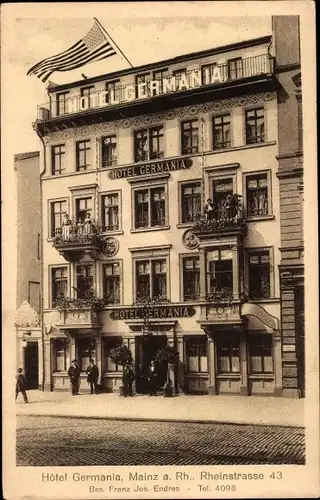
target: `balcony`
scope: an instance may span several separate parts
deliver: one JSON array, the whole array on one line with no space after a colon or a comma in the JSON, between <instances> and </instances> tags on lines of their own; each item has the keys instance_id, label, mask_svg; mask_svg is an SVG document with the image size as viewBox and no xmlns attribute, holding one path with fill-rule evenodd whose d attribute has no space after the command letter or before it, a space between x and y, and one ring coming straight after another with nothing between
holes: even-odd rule
<instances>
[{"instance_id":1,"label":"balcony","mask_svg":"<svg viewBox=\"0 0 320 500\"><path fill-rule=\"evenodd\" d=\"M99 312L104 306L104 301L92 295L89 296L81 299L72 299L60 296L54 305L60 312L60 320L57 325L60 329L69 331L78 330L82 331L83 333L87 333L93 329L98 329L102 326L99 317Z\"/></svg>"},{"instance_id":2,"label":"balcony","mask_svg":"<svg viewBox=\"0 0 320 500\"><path fill-rule=\"evenodd\" d=\"M101 252L108 256L113 256L118 250L118 241L114 238L106 235L105 232L111 230L111 226L97 226L92 219L87 219L83 222L67 218L64 222L62 226L56 229L53 245L65 259L70 262L76 262L85 254L89 255L92 259L97 260Z\"/></svg>"},{"instance_id":3,"label":"balcony","mask_svg":"<svg viewBox=\"0 0 320 500\"><path fill-rule=\"evenodd\" d=\"M89 96L85 96L78 94L56 100L52 98L50 102L39 105L35 126L39 133L44 135L52 131L104 121L127 118L141 114L159 112L160 107L168 110L175 107L190 105L214 99L228 98L247 93L252 85L259 85L261 90L268 91L274 90L276 83L274 76L274 60L267 53L253 57L238 59L235 64L231 61L221 64L217 64L213 70L214 60L208 74L206 74L204 68L200 66L186 72L186 79L177 78L172 74L166 75L162 80L149 81L143 84L134 84L118 85L116 89L95 91L91 92ZM207 68L211 64L206 64Z\"/></svg>"},{"instance_id":4,"label":"balcony","mask_svg":"<svg viewBox=\"0 0 320 500\"><path fill-rule=\"evenodd\" d=\"M222 326L225 325L239 325L242 323L241 312L241 304L244 300L235 296L230 292L224 289L222 289L215 292L216 293L207 294L200 303L200 324L207 325L217 324Z\"/></svg>"},{"instance_id":5,"label":"balcony","mask_svg":"<svg viewBox=\"0 0 320 500\"><path fill-rule=\"evenodd\" d=\"M204 213L195 217L193 228L193 232L200 241L208 239L216 236L220 236L224 235L229 236L244 236L246 232L247 224L241 204L241 196L234 193L233 195L229 195L220 203L218 207L211 203L207 203Z\"/></svg>"}]
</instances>

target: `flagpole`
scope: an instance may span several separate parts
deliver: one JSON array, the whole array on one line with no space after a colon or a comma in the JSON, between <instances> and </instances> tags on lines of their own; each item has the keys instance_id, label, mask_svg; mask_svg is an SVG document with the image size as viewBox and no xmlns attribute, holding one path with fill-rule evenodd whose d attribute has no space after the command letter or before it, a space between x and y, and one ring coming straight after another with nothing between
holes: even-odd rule
<instances>
[{"instance_id":1,"label":"flagpole","mask_svg":"<svg viewBox=\"0 0 320 500\"><path fill-rule=\"evenodd\" d=\"M107 36L115 47L116 47L119 52L131 67L131 68L135 68L122 51L109 34L102 25L97 18L94 17L94 19L98 24L99 26Z\"/></svg>"}]
</instances>

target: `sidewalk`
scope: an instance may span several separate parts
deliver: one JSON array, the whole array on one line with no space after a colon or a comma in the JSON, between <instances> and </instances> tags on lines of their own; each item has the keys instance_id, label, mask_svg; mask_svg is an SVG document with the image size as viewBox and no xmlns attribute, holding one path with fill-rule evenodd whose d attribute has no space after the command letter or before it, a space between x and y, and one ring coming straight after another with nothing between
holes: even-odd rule
<instances>
[{"instance_id":1,"label":"sidewalk","mask_svg":"<svg viewBox=\"0 0 320 500\"><path fill-rule=\"evenodd\" d=\"M124 398L116 394L101 394L97 395L83 394L74 397L70 393L48 392L35 391L27 391L30 403L24 405L21 394L16 405L17 415L95 418L164 421L217 422L266 425L304 426L304 400L268 397L248 397L228 395L224 396L216 396L204 395L198 396L182 394L176 397L166 398L162 396L152 397L141 395L137 395L132 398Z\"/></svg>"}]
</instances>

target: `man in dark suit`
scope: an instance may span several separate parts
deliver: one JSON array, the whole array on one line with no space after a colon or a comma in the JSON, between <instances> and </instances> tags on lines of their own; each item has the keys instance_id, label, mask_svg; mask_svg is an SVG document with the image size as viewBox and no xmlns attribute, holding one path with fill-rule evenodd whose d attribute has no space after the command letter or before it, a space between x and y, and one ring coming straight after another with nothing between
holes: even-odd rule
<instances>
[{"instance_id":1,"label":"man in dark suit","mask_svg":"<svg viewBox=\"0 0 320 500\"><path fill-rule=\"evenodd\" d=\"M19 368L17 373L16 380L16 394L15 398L17 399L19 392L21 392L25 403L28 403L28 399L26 391L26 379L24 375L23 376L23 372L22 368Z\"/></svg>"},{"instance_id":2,"label":"man in dark suit","mask_svg":"<svg viewBox=\"0 0 320 500\"><path fill-rule=\"evenodd\" d=\"M99 374L99 370L97 365L95 364L93 359L90 359L90 364L87 369L86 371L87 377L87 382L90 384L91 394L97 394L97 389Z\"/></svg>"},{"instance_id":3,"label":"man in dark suit","mask_svg":"<svg viewBox=\"0 0 320 500\"><path fill-rule=\"evenodd\" d=\"M79 390L80 380L80 368L78 367L77 360L73 360L70 367L69 366L68 374L71 384L72 395L77 395Z\"/></svg>"},{"instance_id":4,"label":"man in dark suit","mask_svg":"<svg viewBox=\"0 0 320 500\"><path fill-rule=\"evenodd\" d=\"M157 384L158 376L155 364L155 361L151 361L151 365L150 365L148 374L149 388L149 396L156 396L157 394Z\"/></svg>"},{"instance_id":5,"label":"man in dark suit","mask_svg":"<svg viewBox=\"0 0 320 500\"><path fill-rule=\"evenodd\" d=\"M130 396L131 397L133 396L132 387L133 382L135 378L134 372L129 364L128 364L124 367L123 374L123 383L124 389L123 391L124 397Z\"/></svg>"}]
</instances>

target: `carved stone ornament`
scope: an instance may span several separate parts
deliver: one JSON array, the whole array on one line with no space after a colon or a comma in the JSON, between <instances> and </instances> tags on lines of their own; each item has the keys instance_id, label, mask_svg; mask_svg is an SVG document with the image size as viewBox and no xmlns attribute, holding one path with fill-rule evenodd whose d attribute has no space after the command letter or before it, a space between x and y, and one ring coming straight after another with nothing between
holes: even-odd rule
<instances>
[{"instance_id":1,"label":"carved stone ornament","mask_svg":"<svg viewBox=\"0 0 320 500\"><path fill-rule=\"evenodd\" d=\"M112 257L117 254L117 253L119 249L119 243L117 239L113 237L105 237L103 240L102 253L108 257Z\"/></svg>"},{"instance_id":2,"label":"carved stone ornament","mask_svg":"<svg viewBox=\"0 0 320 500\"><path fill-rule=\"evenodd\" d=\"M197 248L199 244L199 240L198 239L194 234L192 230L188 230L183 234L183 238L182 236L184 246L189 249L195 249Z\"/></svg>"},{"instance_id":3,"label":"carved stone ornament","mask_svg":"<svg viewBox=\"0 0 320 500\"><path fill-rule=\"evenodd\" d=\"M15 326L18 327L37 327L39 324L39 318L37 313L31 306L27 301L23 301L16 313L15 320Z\"/></svg>"}]
</instances>

